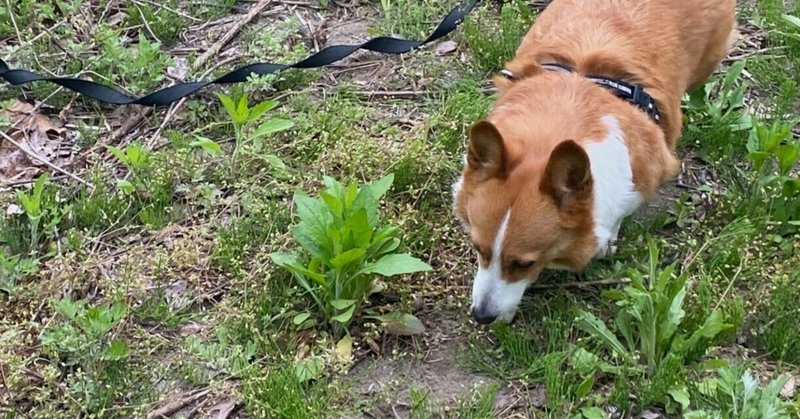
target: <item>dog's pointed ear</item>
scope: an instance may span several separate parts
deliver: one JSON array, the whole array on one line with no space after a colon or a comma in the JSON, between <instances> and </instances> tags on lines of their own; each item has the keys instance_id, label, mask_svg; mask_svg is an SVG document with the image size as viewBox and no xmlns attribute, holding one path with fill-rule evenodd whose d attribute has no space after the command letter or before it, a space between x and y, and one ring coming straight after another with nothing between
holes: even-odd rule
<instances>
[{"instance_id":1,"label":"dog's pointed ear","mask_svg":"<svg viewBox=\"0 0 800 419\"><path fill-rule=\"evenodd\" d=\"M496 127L491 123L487 121L479 121L471 127L467 157L467 161L468 167L476 173L481 181L491 178L504 176L505 168L505 150L502 137Z\"/></svg>"},{"instance_id":2,"label":"dog's pointed ear","mask_svg":"<svg viewBox=\"0 0 800 419\"><path fill-rule=\"evenodd\" d=\"M552 152L546 167L544 176L540 185L541 191L552 197L557 207L561 210L567 210L569 205L576 200L586 197L591 191L593 184L590 162L588 155L582 147L572 140L568 140L559 144Z\"/></svg>"}]
</instances>

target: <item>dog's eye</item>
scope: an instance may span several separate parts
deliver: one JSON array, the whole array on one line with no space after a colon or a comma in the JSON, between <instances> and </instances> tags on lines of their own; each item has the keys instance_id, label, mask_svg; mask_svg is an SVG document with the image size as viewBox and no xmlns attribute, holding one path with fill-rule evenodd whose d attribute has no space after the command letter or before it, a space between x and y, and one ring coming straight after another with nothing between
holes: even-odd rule
<instances>
[{"instance_id":1,"label":"dog's eye","mask_svg":"<svg viewBox=\"0 0 800 419\"><path fill-rule=\"evenodd\" d=\"M514 269L526 269L531 267L536 262L534 261L526 261L516 260L512 262L512 265Z\"/></svg>"}]
</instances>

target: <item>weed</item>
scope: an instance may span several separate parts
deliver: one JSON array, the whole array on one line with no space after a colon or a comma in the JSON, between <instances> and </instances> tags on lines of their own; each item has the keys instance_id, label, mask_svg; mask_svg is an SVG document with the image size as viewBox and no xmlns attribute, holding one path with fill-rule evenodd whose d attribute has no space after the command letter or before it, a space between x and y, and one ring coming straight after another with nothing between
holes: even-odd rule
<instances>
[{"instance_id":1,"label":"weed","mask_svg":"<svg viewBox=\"0 0 800 419\"><path fill-rule=\"evenodd\" d=\"M152 35L156 37L159 42L169 44L176 40L184 26L184 22L182 17L174 12L178 6L176 0L167 0L157 7L145 7L135 3L128 4L126 14L129 26L146 25L148 31L152 31Z\"/></svg>"},{"instance_id":2,"label":"weed","mask_svg":"<svg viewBox=\"0 0 800 419\"><path fill-rule=\"evenodd\" d=\"M64 217L70 210L70 206L61 204L56 200L55 191L48 187L47 180L49 176L45 173L39 176L30 191L17 190L16 195L19 206L12 205L2 223L4 228L0 230L0 238L9 248L12 255L23 254L33 258L40 256L40 252L45 239L55 238L58 232L58 227ZM24 214L24 219L20 216Z\"/></svg>"},{"instance_id":3,"label":"weed","mask_svg":"<svg viewBox=\"0 0 800 419\"><path fill-rule=\"evenodd\" d=\"M127 87L130 91L138 93L147 92L154 89L164 79L165 69L173 64L173 60L160 50L160 43L148 40L142 31L139 35L138 40L133 47L128 47L123 43L124 39L120 31L100 24L94 35L103 52L100 56L94 56L91 62L95 73L106 75L115 75L114 83Z\"/></svg>"},{"instance_id":4,"label":"weed","mask_svg":"<svg viewBox=\"0 0 800 419\"><path fill-rule=\"evenodd\" d=\"M111 388L110 383L119 380L119 371L125 367L121 361L128 357L130 350L124 340L112 337L112 329L119 324L126 315L127 309L125 305L119 302L98 306L88 307L84 300L74 301L66 297L53 304L53 308L62 320L53 323L40 334L44 352L72 372L70 390L86 404L81 408L88 412L98 411L108 404L109 399L123 393L125 389L117 386Z\"/></svg>"},{"instance_id":5,"label":"weed","mask_svg":"<svg viewBox=\"0 0 800 419\"><path fill-rule=\"evenodd\" d=\"M744 365L728 366L718 369L715 377L706 378L699 383L695 385L696 402L702 409L685 412L684 417L690 419L734 418L751 419L770 418L774 419L789 418L788 410L790 403L783 401L780 394L782 388L787 381L786 377L777 378L762 387L749 370L744 370Z\"/></svg>"},{"instance_id":6,"label":"weed","mask_svg":"<svg viewBox=\"0 0 800 419\"><path fill-rule=\"evenodd\" d=\"M275 263L291 272L298 282L313 300L319 315L332 326L336 336L342 336L360 309L363 301L371 292L375 275L391 276L429 270L430 266L408 254L396 253L400 243L398 228L390 225L378 227L379 217L378 210L380 200L392 185L393 175L388 175L377 182L359 187L354 182L345 187L333 178L325 177L326 190L320 193L320 198L311 198L299 190L294 198L300 221L292 230L293 236L306 254L300 257L285 253L273 253L269 255ZM304 322L310 315L306 313L295 319L298 324Z\"/></svg>"},{"instance_id":7,"label":"weed","mask_svg":"<svg viewBox=\"0 0 800 419\"><path fill-rule=\"evenodd\" d=\"M776 359L800 365L800 324L796 321L800 314L800 309L797 304L800 294L800 276L795 272L784 279L778 281L766 306L760 310L757 317L758 321L756 326L757 340L763 348L769 352Z\"/></svg>"},{"instance_id":8,"label":"weed","mask_svg":"<svg viewBox=\"0 0 800 419\"><path fill-rule=\"evenodd\" d=\"M647 276L637 271L630 271L631 284L622 291L607 291L605 296L617 302L619 307L614 324L623 341L619 340L603 321L586 311L579 311L578 326L609 349L613 358L622 359L622 364L642 373L650 383L644 403L661 402L669 406L668 394L678 403L678 398L684 391L680 384L682 366L692 361L689 355L698 352L701 347L731 325L724 324L722 313L717 309L711 311L699 327L691 331L683 330L685 314L683 306L687 290L687 277L686 273L675 276L675 263L659 270L659 250L654 240L648 238L649 268Z\"/></svg>"},{"instance_id":9,"label":"weed","mask_svg":"<svg viewBox=\"0 0 800 419\"><path fill-rule=\"evenodd\" d=\"M751 197L760 199L761 203L769 213L769 218L767 222L776 224L776 234L780 237L800 231L800 180L794 172L795 168L800 160L800 140L793 138L792 133L793 123L774 122L769 126L759 123L752 129L750 138L747 144L748 158L753 165L754 182Z\"/></svg>"},{"instance_id":10,"label":"weed","mask_svg":"<svg viewBox=\"0 0 800 419\"><path fill-rule=\"evenodd\" d=\"M232 170L236 173L236 160L240 150L246 146L251 155L259 157L271 165L275 172L285 175L286 167L282 160L273 154L261 154L264 138L281 131L287 130L295 126L292 121L279 118L271 118L263 122L256 128L252 127L265 113L274 109L279 103L274 100L263 101L251 108L248 105L247 95L243 94L236 105L230 97L220 93L218 96L234 126L236 137L236 144L231 159ZM200 137L200 145L207 149L213 149L211 140Z\"/></svg>"},{"instance_id":11,"label":"weed","mask_svg":"<svg viewBox=\"0 0 800 419\"><path fill-rule=\"evenodd\" d=\"M35 258L22 258L18 255L8 255L4 249L0 249L0 296L7 294L12 294L17 288L16 282L20 279L32 274L36 273L39 267L39 259Z\"/></svg>"},{"instance_id":12,"label":"weed","mask_svg":"<svg viewBox=\"0 0 800 419\"><path fill-rule=\"evenodd\" d=\"M687 121L686 130L682 144L695 144L701 152L701 157L713 163L717 163L721 159L740 155L742 148L741 142L737 140L752 127L752 117L746 112L744 104L744 95L748 84L741 82L737 83L745 66L745 61L738 61L728 68L725 74L713 77L701 87L689 93L684 103L684 108Z\"/></svg>"},{"instance_id":13,"label":"weed","mask_svg":"<svg viewBox=\"0 0 800 419\"><path fill-rule=\"evenodd\" d=\"M205 367L209 370L211 379L220 374L240 378L246 376L252 368L252 361L256 353L257 348L255 342L249 341L243 345L235 343L230 337L229 329L223 326L217 329L216 342L204 342L194 337L187 338L187 345L190 351L201 359L205 363Z\"/></svg>"}]
</instances>

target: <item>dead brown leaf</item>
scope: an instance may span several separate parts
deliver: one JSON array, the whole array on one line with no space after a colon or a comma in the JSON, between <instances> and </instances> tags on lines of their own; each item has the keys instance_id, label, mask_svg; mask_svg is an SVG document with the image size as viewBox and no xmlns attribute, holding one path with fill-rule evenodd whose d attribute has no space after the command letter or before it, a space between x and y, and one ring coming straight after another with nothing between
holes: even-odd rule
<instances>
[{"instance_id":1,"label":"dead brown leaf","mask_svg":"<svg viewBox=\"0 0 800 419\"><path fill-rule=\"evenodd\" d=\"M9 141L0 141L0 179L7 181L29 180L36 176L44 165L36 159L31 157L29 153L37 155L55 165L63 168L72 162L72 150L65 142L66 129L60 120L37 112L33 105L15 99L11 105L0 113L0 117L8 119L11 124L11 128L6 134L26 150L24 151Z\"/></svg>"}]
</instances>

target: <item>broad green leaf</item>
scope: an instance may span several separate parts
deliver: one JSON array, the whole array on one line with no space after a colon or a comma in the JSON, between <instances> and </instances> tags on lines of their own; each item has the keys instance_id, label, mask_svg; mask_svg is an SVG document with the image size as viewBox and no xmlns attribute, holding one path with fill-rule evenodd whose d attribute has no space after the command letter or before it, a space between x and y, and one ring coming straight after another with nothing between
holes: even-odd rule
<instances>
[{"instance_id":1,"label":"broad green leaf","mask_svg":"<svg viewBox=\"0 0 800 419\"><path fill-rule=\"evenodd\" d=\"M576 395L578 399L582 399L587 396L593 387L595 381L594 374L588 376L580 383L576 389Z\"/></svg>"},{"instance_id":2,"label":"broad green leaf","mask_svg":"<svg viewBox=\"0 0 800 419\"><path fill-rule=\"evenodd\" d=\"M321 358L313 357L301 361L296 365L295 370L296 377L300 383L304 383L310 381L318 379L321 375L324 369L324 364Z\"/></svg>"},{"instance_id":3,"label":"broad green leaf","mask_svg":"<svg viewBox=\"0 0 800 419\"><path fill-rule=\"evenodd\" d=\"M365 265L362 269L358 271L356 275L372 273L376 273L383 276L391 276L432 270L432 267L426 263L408 254L390 254L382 257L377 261L373 263Z\"/></svg>"},{"instance_id":4,"label":"broad green leaf","mask_svg":"<svg viewBox=\"0 0 800 419\"><path fill-rule=\"evenodd\" d=\"M396 238L386 238L380 243L376 247L375 256L381 256L393 252L399 247L400 243L400 239Z\"/></svg>"},{"instance_id":5,"label":"broad green leaf","mask_svg":"<svg viewBox=\"0 0 800 419\"><path fill-rule=\"evenodd\" d=\"M372 193L372 196L376 203L382 198L391 187L393 183L394 179L394 174L390 173L379 180L373 183L368 186Z\"/></svg>"},{"instance_id":6,"label":"broad green leaf","mask_svg":"<svg viewBox=\"0 0 800 419\"><path fill-rule=\"evenodd\" d=\"M251 138L259 138L263 137L282 131L290 129L294 126L294 122L290 120L275 118L266 121L260 125L254 133Z\"/></svg>"},{"instance_id":7,"label":"broad green leaf","mask_svg":"<svg viewBox=\"0 0 800 419\"><path fill-rule=\"evenodd\" d=\"M231 98L222 93L216 93L216 94L229 116L232 120L236 119L237 113L236 106Z\"/></svg>"},{"instance_id":8,"label":"broad green leaf","mask_svg":"<svg viewBox=\"0 0 800 419\"><path fill-rule=\"evenodd\" d=\"M587 407L581 409L581 413L585 419L606 419L606 415L604 411L598 407Z\"/></svg>"},{"instance_id":9,"label":"broad green leaf","mask_svg":"<svg viewBox=\"0 0 800 419\"><path fill-rule=\"evenodd\" d=\"M272 253L268 255L272 261L283 268L288 270L293 273L302 275L309 278L322 285L324 285L326 281L324 276L318 272L314 272L301 265L294 255L279 253Z\"/></svg>"},{"instance_id":10,"label":"broad green leaf","mask_svg":"<svg viewBox=\"0 0 800 419\"><path fill-rule=\"evenodd\" d=\"M709 339L713 338L722 331L730 327L730 325L724 324L721 312L718 310L714 310L705 320L702 326L692 334L690 338L685 343L685 349L690 350L703 338Z\"/></svg>"},{"instance_id":11,"label":"broad green leaf","mask_svg":"<svg viewBox=\"0 0 800 419\"><path fill-rule=\"evenodd\" d=\"M331 306L332 306L338 310L343 310L356 304L358 300L339 299L337 300L333 300L330 302Z\"/></svg>"},{"instance_id":12,"label":"broad green leaf","mask_svg":"<svg viewBox=\"0 0 800 419\"><path fill-rule=\"evenodd\" d=\"M792 15L786 14L782 14L782 19L794 26L799 30L800 30L800 18L797 17Z\"/></svg>"},{"instance_id":13,"label":"broad green leaf","mask_svg":"<svg viewBox=\"0 0 800 419\"><path fill-rule=\"evenodd\" d=\"M111 145L107 145L106 147L108 151L112 153L118 160L127 166L128 166L132 165L128 157L125 152L124 152L120 149L116 147Z\"/></svg>"},{"instance_id":14,"label":"broad green leaf","mask_svg":"<svg viewBox=\"0 0 800 419\"><path fill-rule=\"evenodd\" d=\"M387 333L395 335L406 336L414 335L422 333L425 331L425 327L419 319L411 314L394 312L389 314L374 316L367 316L368 318L372 318L381 321Z\"/></svg>"},{"instance_id":15,"label":"broad green leaf","mask_svg":"<svg viewBox=\"0 0 800 419\"><path fill-rule=\"evenodd\" d=\"M129 347L121 340L117 339L110 342L103 355L103 360L113 361L117 361L123 359L127 357L129 353Z\"/></svg>"},{"instance_id":16,"label":"broad green leaf","mask_svg":"<svg viewBox=\"0 0 800 419\"><path fill-rule=\"evenodd\" d=\"M739 76L742 72L746 63L744 60L740 60L731 65L731 66L726 73L723 82L723 91L728 91L732 89L734 83Z\"/></svg>"},{"instance_id":17,"label":"broad green leaf","mask_svg":"<svg viewBox=\"0 0 800 419\"><path fill-rule=\"evenodd\" d=\"M330 266L337 270L342 271L349 265L362 260L365 254L365 249L361 248L356 248L339 254L333 258L329 262Z\"/></svg>"},{"instance_id":18,"label":"broad green leaf","mask_svg":"<svg viewBox=\"0 0 800 419\"><path fill-rule=\"evenodd\" d=\"M135 189L134 185L129 181L124 179L117 179L117 187L125 193L128 194L134 193Z\"/></svg>"},{"instance_id":19,"label":"broad green leaf","mask_svg":"<svg viewBox=\"0 0 800 419\"><path fill-rule=\"evenodd\" d=\"M793 167L795 167L800 157L800 144L786 144L778 147L776 153L779 163L779 173L785 176L789 174Z\"/></svg>"},{"instance_id":20,"label":"broad green leaf","mask_svg":"<svg viewBox=\"0 0 800 419\"><path fill-rule=\"evenodd\" d=\"M667 391L672 398L674 400L681 405L682 410L687 410L690 404L690 400L688 392L685 388L674 388Z\"/></svg>"},{"instance_id":21,"label":"broad green leaf","mask_svg":"<svg viewBox=\"0 0 800 419\"><path fill-rule=\"evenodd\" d=\"M292 321L294 325L299 325L306 321L310 316L310 313L306 312L301 312L293 317Z\"/></svg>"},{"instance_id":22,"label":"broad green leaf","mask_svg":"<svg viewBox=\"0 0 800 419\"><path fill-rule=\"evenodd\" d=\"M363 248L367 248L371 243L373 230L369 223L367 212L363 207L354 213L352 215L347 221L346 225L352 235L353 243L352 245Z\"/></svg>"},{"instance_id":23,"label":"broad green leaf","mask_svg":"<svg viewBox=\"0 0 800 419\"><path fill-rule=\"evenodd\" d=\"M347 323L352 319L356 306L355 305L351 305L347 310L331 318L332 321L336 321L337 322L346 324Z\"/></svg>"},{"instance_id":24,"label":"broad green leaf","mask_svg":"<svg viewBox=\"0 0 800 419\"><path fill-rule=\"evenodd\" d=\"M246 94L241 94L236 111L236 116L235 120L242 121L237 123L241 124L247 122L248 122L248 99Z\"/></svg>"},{"instance_id":25,"label":"broad green leaf","mask_svg":"<svg viewBox=\"0 0 800 419\"><path fill-rule=\"evenodd\" d=\"M697 110L701 110L705 109L707 102L707 96L706 87L705 86L698 88L689 93L689 100L688 104L690 108Z\"/></svg>"},{"instance_id":26,"label":"broad green leaf","mask_svg":"<svg viewBox=\"0 0 800 419\"><path fill-rule=\"evenodd\" d=\"M196 136L197 140L193 141L188 145L195 147L199 147L206 151L209 155L215 156L221 153L221 147L219 144L208 138L200 136Z\"/></svg>"},{"instance_id":27,"label":"broad green leaf","mask_svg":"<svg viewBox=\"0 0 800 419\"><path fill-rule=\"evenodd\" d=\"M591 313L581 310L579 313L577 326L602 342L619 355L629 360L631 358L629 353L622 345L617 338L607 327L603 322Z\"/></svg>"},{"instance_id":28,"label":"broad green leaf","mask_svg":"<svg viewBox=\"0 0 800 419\"><path fill-rule=\"evenodd\" d=\"M330 193L326 191L320 192L320 196L323 200L331 212L337 217L341 217L343 212L343 205L339 198Z\"/></svg>"},{"instance_id":29,"label":"broad green leaf","mask_svg":"<svg viewBox=\"0 0 800 419\"><path fill-rule=\"evenodd\" d=\"M248 120L253 121L258 119L265 113L273 109L279 105L278 101L274 100L267 100L261 102L255 106L249 111Z\"/></svg>"}]
</instances>

